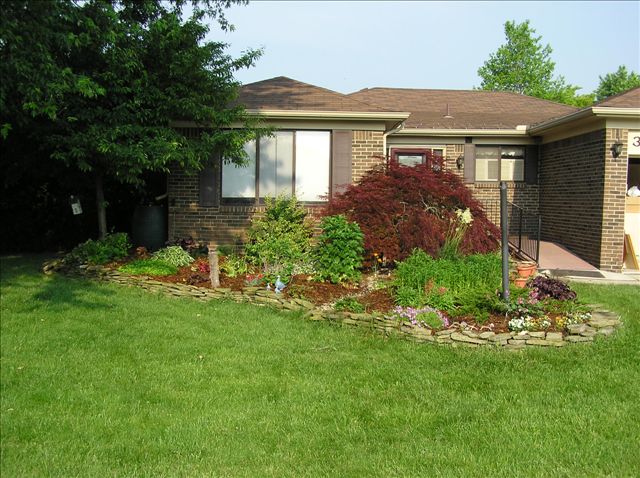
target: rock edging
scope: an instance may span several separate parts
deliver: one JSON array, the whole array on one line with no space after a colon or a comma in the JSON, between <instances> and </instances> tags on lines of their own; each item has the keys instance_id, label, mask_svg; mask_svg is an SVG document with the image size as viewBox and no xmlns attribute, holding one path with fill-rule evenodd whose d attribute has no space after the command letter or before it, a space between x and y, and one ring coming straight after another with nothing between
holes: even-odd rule
<instances>
[{"instance_id":1,"label":"rock edging","mask_svg":"<svg viewBox=\"0 0 640 478\"><path fill-rule=\"evenodd\" d=\"M60 273L71 276L79 276L97 280L139 287L143 289L177 297L187 297L202 301L225 299L257 305L274 307L283 310L304 311L304 319L315 321L325 321L343 326L364 328L388 335L394 335L420 343L444 344L456 347L490 347L517 350L535 347L560 348L572 343L591 344L597 336L609 337L622 325L619 315L596 305L590 319L582 324L568 325L566 334L559 332L529 331L497 333L490 331L477 331L456 327L435 331L407 322L403 322L377 315L362 313L327 311L316 308L313 303L300 298L287 298L259 287L246 287L241 291L233 291L227 288L207 289L185 284L178 284L162 282L146 276L132 276L100 266L89 265L69 266L61 258L43 263L44 274Z\"/></svg>"}]
</instances>

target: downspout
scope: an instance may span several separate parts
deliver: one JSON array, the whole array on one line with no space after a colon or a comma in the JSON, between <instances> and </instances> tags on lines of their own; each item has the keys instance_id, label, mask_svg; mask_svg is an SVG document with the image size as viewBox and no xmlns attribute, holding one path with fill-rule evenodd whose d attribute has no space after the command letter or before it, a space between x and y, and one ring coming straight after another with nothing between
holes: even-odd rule
<instances>
[{"instance_id":1,"label":"downspout","mask_svg":"<svg viewBox=\"0 0 640 478\"><path fill-rule=\"evenodd\" d=\"M404 121L406 120L401 120L394 125L383 133L383 151L384 156L388 161L387 146L387 136L391 134L393 134L403 129L404 127Z\"/></svg>"}]
</instances>

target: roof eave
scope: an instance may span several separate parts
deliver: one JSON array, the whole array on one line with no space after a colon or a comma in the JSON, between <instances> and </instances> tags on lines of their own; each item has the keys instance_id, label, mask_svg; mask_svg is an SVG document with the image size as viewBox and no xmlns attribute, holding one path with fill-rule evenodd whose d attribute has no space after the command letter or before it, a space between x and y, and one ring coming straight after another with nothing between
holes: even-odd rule
<instances>
[{"instance_id":1,"label":"roof eave","mask_svg":"<svg viewBox=\"0 0 640 478\"><path fill-rule=\"evenodd\" d=\"M615 118L619 118L640 117L640 108L601 107L596 106L580 110L571 114L557 118L552 119L529 128L528 131L530 135L538 135L556 127L569 123L576 120L592 117Z\"/></svg>"},{"instance_id":2,"label":"roof eave","mask_svg":"<svg viewBox=\"0 0 640 478\"><path fill-rule=\"evenodd\" d=\"M527 136L527 130L523 128L505 129L460 129L438 128L412 128L408 127L401 130L393 135L408 136Z\"/></svg>"},{"instance_id":3,"label":"roof eave","mask_svg":"<svg viewBox=\"0 0 640 478\"><path fill-rule=\"evenodd\" d=\"M331 111L295 110L278 110L256 109L247 109L246 112L250 115L272 119L325 119L342 120L346 119L369 120L390 120L399 121L407 119L411 113L407 112L383 112Z\"/></svg>"}]
</instances>

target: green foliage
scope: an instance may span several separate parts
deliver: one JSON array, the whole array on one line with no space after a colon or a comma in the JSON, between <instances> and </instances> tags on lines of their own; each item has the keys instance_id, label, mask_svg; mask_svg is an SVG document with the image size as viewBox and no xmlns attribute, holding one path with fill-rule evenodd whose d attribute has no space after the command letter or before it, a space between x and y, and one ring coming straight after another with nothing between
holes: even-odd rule
<instances>
[{"instance_id":1,"label":"green foliage","mask_svg":"<svg viewBox=\"0 0 640 478\"><path fill-rule=\"evenodd\" d=\"M365 309L364 305L359 302L356 298L352 297L345 297L336 301L333 308L337 311L345 311L357 313L364 313Z\"/></svg>"},{"instance_id":2,"label":"green foliage","mask_svg":"<svg viewBox=\"0 0 640 478\"><path fill-rule=\"evenodd\" d=\"M134 275L166 276L175 274L178 272L178 268L165 262L155 259L140 259L124 265L118 268L119 271L127 274Z\"/></svg>"},{"instance_id":3,"label":"green foliage","mask_svg":"<svg viewBox=\"0 0 640 478\"><path fill-rule=\"evenodd\" d=\"M322 231L314 252L318 280L328 280L333 283L356 281L360 278L360 270L363 260L364 249L363 245L364 237L357 223L350 222L342 215L324 217L320 226Z\"/></svg>"},{"instance_id":4,"label":"green foliage","mask_svg":"<svg viewBox=\"0 0 640 478\"><path fill-rule=\"evenodd\" d=\"M89 240L77 246L66 256L66 260L73 263L80 263L103 264L126 257L131 246L127 233L112 233L99 240Z\"/></svg>"},{"instance_id":5,"label":"green foliage","mask_svg":"<svg viewBox=\"0 0 640 478\"><path fill-rule=\"evenodd\" d=\"M303 268L310 262L311 239L312 229L306 218L306 213L294 197L280 196L276 198L265 198L266 209L263 217L254 217L247 235L248 241L245 247L246 256L248 261L262 268L268 281L272 281L279 275L283 281L287 282L296 269Z\"/></svg>"},{"instance_id":6,"label":"green foliage","mask_svg":"<svg viewBox=\"0 0 640 478\"><path fill-rule=\"evenodd\" d=\"M192 172L201 169L214 150L222 152L227 159L239 163L246 159L243 143L267 131L239 105L233 103L237 97L239 84L234 78L235 72L253 65L261 54L261 50L249 50L234 59L226 52L227 44L206 40L210 28L207 19L217 19L223 28L230 28L223 15L224 9L242 0L196 0L192 2L152 0L137 2L126 0L73 2L68 0L32 1L23 0L4 4L0 32L2 47L0 109L3 135L10 137L15 125L30 133L23 141L36 141L48 149L52 157L95 178L99 217L104 217L104 203L99 193L103 176L124 184L143 185L144 173L167 172L170 164ZM196 137L187 137L171 126L171 120L190 120L209 129ZM101 235L107 230L100 220Z\"/></svg>"},{"instance_id":7,"label":"green foliage","mask_svg":"<svg viewBox=\"0 0 640 478\"><path fill-rule=\"evenodd\" d=\"M562 75L554 79L555 64L551 59L552 48L548 44L543 46L541 42L542 36L535 36L536 30L530 27L528 19L519 24L514 21L507 21L504 26L506 41L478 70L478 75L482 80L480 89L498 91L509 91L568 104L573 104L577 101L585 102L585 98L580 97L576 100L576 91L581 88L567 83Z\"/></svg>"},{"instance_id":8,"label":"green foliage","mask_svg":"<svg viewBox=\"0 0 640 478\"><path fill-rule=\"evenodd\" d=\"M240 275L246 275L249 270L249 266L247 262L243 256L237 254L233 254L226 255L221 262L220 267L220 271L224 273L228 277L232 278L236 277Z\"/></svg>"},{"instance_id":9,"label":"green foliage","mask_svg":"<svg viewBox=\"0 0 640 478\"><path fill-rule=\"evenodd\" d=\"M194 259L191 255L179 246L170 246L159 250L153 254L152 259L155 260L164 262L175 267L181 267L186 266L192 263Z\"/></svg>"},{"instance_id":10,"label":"green foliage","mask_svg":"<svg viewBox=\"0 0 640 478\"><path fill-rule=\"evenodd\" d=\"M445 311L453 316L472 314L478 317L487 317L487 311L492 310L496 300L496 294L501 282L501 265L500 258L497 254L475 255L452 259L434 259L423 251L416 249L405 261L398 263L394 285L396 303L403 306L420 307L426 305Z\"/></svg>"},{"instance_id":11,"label":"green foliage","mask_svg":"<svg viewBox=\"0 0 640 478\"><path fill-rule=\"evenodd\" d=\"M595 92L597 101L601 101L610 96L618 94L633 88L640 86L640 76L636 72L627 70L626 66L621 65L616 72L607 74L603 77L599 75L599 85Z\"/></svg>"}]
</instances>

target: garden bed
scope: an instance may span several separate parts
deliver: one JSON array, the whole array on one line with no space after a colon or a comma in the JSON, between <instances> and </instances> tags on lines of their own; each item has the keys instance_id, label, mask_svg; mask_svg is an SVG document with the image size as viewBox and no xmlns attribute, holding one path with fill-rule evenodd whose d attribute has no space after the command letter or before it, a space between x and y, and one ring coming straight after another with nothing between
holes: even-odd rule
<instances>
[{"instance_id":1,"label":"garden bed","mask_svg":"<svg viewBox=\"0 0 640 478\"><path fill-rule=\"evenodd\" d=\"M480 326L464 321L451 323L438 330L427 328L420 324L409 320L400 320L383 313L357 313L324 309L307 300L257 287L245 287L240 290L225 288L200 287L179 282L160 281L147 277L126 275L110 267L83 265L78 267L65 264L64 260L55 260L43 264L43 271L48 274L57 272L126 285L136 286L151 291L178 297L189 297L204 301L222 299L253 303L260 306L269 306L281 309L304 311L304 318L315 321L326 321L344 326L362 328L386 335L402 337L419 343L446 344L454 346L477 347L481 346L503 348L513 350L534 347L548 347L557 348L572 343L590 344L599 336L606 337L612 335L622 324L618 315L595 306L585 323L566 325L563 332L549 330L541 331L503 331L503 327L484 325Z\"/></svg>"}]
</instances>

